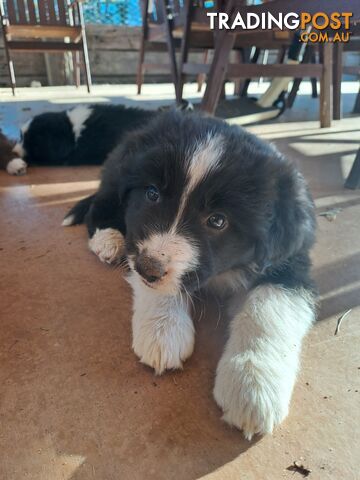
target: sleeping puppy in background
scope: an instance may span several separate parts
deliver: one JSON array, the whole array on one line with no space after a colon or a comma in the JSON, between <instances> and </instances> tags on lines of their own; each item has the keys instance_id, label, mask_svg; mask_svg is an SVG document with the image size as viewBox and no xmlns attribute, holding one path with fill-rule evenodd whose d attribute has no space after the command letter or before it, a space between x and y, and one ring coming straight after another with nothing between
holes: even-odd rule
<instances>
[{"instance_id":1,"label":"sleeping puppy in background","mask_svg":"<svg viewBox=\"0 0 360 480\"><path fill-rule=\"evenodd\" d=\"M131 133L110 155L104 166L99 191L79 202L65 217L63 225L87 222L90 249L104 262L114 262L125 253L130 271L128 280L133 290L132 346L140 361L152 367L158 375L169 369L177 369L193 353L195 333L189 310L192 295L206 288L218 290L225 296L231 317L228 340L217 368L213 397L222 410L226 421L242 430L248 440L255 434L267 434L286 417L298 369L302 340L314 321L315 303L314 287L309 275L310 266L309 251L314 241L315 223L313 204L303 178L291 162L284 158L274 147L241 129L215 119L172 112L160 115L145 128ZM247 292L245 303L240 301L244 288Z\"/></svg>"},{"instance_id":2,"label":"sleeping puppy in background","mask_svg":"<svg viewBox=\"0 0 360 480\"><path fill-rule=\"evenodd\" d=\"M95 104L91 105L82 105L63 112L48 112L37 115L21 127L21 139L13 148L14 153L23 160L22 174L27 165L52 166L101 165L108 154L120 140L124 133L134 128L142 126L152 118L157 112L134 108L129 108L122 105L110 105ZM9 173L20 174L14 166Z\"/></svg>"},{"instance_id":3,"label":"sleeping puppy in background","mask_svg":"<svg viewBox=\"0 0 360 480\"><path fill-rule=\"evenodd\" d=\"M8 172L15 175L26 173L26 165L49 166L63 166L102 165L107 156L118 143L126 132L145 125L148 121L158 115L160 111L153 111L116 105L91 104L93 105L81 105L69 110L61 112L48 112L37 115L21 127L20 141L13 147L14 155L21 158L21 162L13 162L9 167ZM194 108L191 103L184 101L175 108L179 110L190 111Z\"/></svg>"},{"instance_id":4,"label":"sleeping puppy in background","mask_svg":"<svg viewBox=\"0 0 360 480\"><path fill-rule=\"evenodd\" d=\"M14 152L15 141L7 138L0 130L0 168L5 170L11 175L21 175L26 173L26 165L24 161L20 158L18 154Z\"/></svg>"}]
</instances>

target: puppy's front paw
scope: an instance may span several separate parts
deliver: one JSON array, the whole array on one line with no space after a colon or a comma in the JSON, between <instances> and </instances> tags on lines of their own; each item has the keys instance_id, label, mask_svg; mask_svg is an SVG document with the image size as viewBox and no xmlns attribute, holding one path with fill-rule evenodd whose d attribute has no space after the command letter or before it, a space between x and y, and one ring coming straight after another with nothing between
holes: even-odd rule
<instances>
[{"instance_id":1,"label":"puppy's front paw","mask_svg":"<svg viewBox=\"0 0 360 480\"><path fill-rule=\"evenodd\" d=\"M183 361L190 357L194 348L194 328L190 318L185 318L185 313L183 318L161 318L143 322L139 328L135 327L137 322L133 320L134 329L133 334L133 347L134 351L139 358L141 362L153 368L156 374L161 374L168 369L181 369Z\"/></svg>"},{"instance_id":2,"label":"puppy's front paw","mask_svg":"<svg viewBox=\"0 0 360 480\"><path fill-rule=\"evenodd\" d=\"M124 251L124 238L122 234L118 230L110 228L105 229L97 229L93 236L89 241L89 247L91 251L97 255L102 262L107 263L113 263L123 255Z\"/></svg>"},{"instance_id":3,"label":"puppy's front paw","mask_svg":"<svg viewBox=\"0 0 360 480\"><path fill-rule=\"evenodd\" d=\"M6 169L8 173L8 174L13 175L20 176L26 174L27 169L27 165L25 161L20 158L14 158L7 164Z\"/></svg>"},{"instance_id":4,"label":"puppy's front paw","mask_svg":"<svg viewBox=\"0 0 360 480\"><path fill-rule=\"evenodd\" d=\"M280 423L287 415L292 386L286 387L280 377L265 364L261 365L261 360L253 361L248 358L244 360L241 355L235 355L231 357L221 359L218 366L214 390L214 398L224 412L223 419L232 426L236 427L243 431L245 438L249 440L256 434L272 433L274 427Z\"/></svg>"}]
</instances>

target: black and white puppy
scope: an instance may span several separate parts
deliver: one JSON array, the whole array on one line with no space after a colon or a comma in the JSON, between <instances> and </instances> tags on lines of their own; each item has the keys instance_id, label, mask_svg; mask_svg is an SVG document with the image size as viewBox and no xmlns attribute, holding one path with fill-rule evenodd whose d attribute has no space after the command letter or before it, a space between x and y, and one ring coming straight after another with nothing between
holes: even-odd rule
<instances>
[{"instance_id":1,"label":"black and white puppy","mask_svg":"<svg viewBox=\"0 0 360 480\"><path fill-rule=\"evenodd\" d=\"M126 107L122 105L111 105L94 104L90 105L81 105L69 110L60 112L48 112L37 115L21 127L21 139L12 149L23 162L16 161L13 165L9 165L7 169L9 173L17 175L25 173L27 165L52 166L101 165L108 154L121 139L122 135L132 129L145 125L158 112L141 109Z\"/></svg>"},{"instance_id":2,"label":"black and white puppy","mask_svg":"<svg viewBox=\"0 0 360 480\"><path fill-rule=\"evenodd\" d=\"M309 251L314 241L315 221L312 201L303 178L291 162L284 158L274 147L239 128L214 119L171 112L160 115L144 129L132 133L112 152L103 169L101 184L96 194L81 201L66 216L64 224L69 225L86 221L90 236L89 245L102 261L113 262L125 252L130 269L129 280L134 292L132 325L133 333L133 349L142 362L152 367L158 375L169 369L181 368L183 362L193 353L195 332L189 309L191 295L205 288L217 289L226 294L231 320L229 338L217 368L214 396L228 423L242 429L246 438L269 432L286 417L298 369L302 339L314 321L315 295L309 273L310 266ZM246 302L240 302L240 291L247 290Z\"/></svg>"}]
</instances>

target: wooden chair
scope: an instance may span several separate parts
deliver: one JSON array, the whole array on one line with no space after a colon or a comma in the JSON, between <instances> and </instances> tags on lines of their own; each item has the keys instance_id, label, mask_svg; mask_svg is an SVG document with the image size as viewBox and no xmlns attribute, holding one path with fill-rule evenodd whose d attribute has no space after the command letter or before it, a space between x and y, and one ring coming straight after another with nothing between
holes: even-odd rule
<instances>
[{"instance_id":1,"label":"wooden chair","mask_svg":"<svg viewBox=\"0 0 360 480\"><path fill-rule=\"evenodd\" d=\"M207 87L202 101L201 108L211 114L215 112L220 96L223 82L226 76L230 78L279 77L290 77L299 78L310 77L319 78L321 83L320 100L320 120L322 128L330 126L332 117L332 43L324 43L323 48L322 61L318 64L299 64L295 65L285 64L260 65L256 64L235 64L230 62L230 53L236 45L246 45L246 38L256 46L263 47L260 43L264 43L265 49L270 39L269 35L275 35L282 36L289 35L289 31L268 31L254 30L250 32L236 30L232 31L222 30L216 34L216 46L213 60L210 68L203 66L204 73L208 73ZM289 10L289 4L287 0L275 0L258 5L244 6L243 0L228 0L225 5L225 10L232 20L238 11L244 16L249 11L258 13L269 12L274 15ZM321 11L328 13L341 9L341 3L337 0L324 0L316 3L311 0L297 0L291 3L291 11L297 13L305 12L314 13ZM359 18L360 5L357 0L349 0L347 5L348 11L354 12L354 20ZM185 61L180 69L181 75L188 73L196 73L196 69Z\"/></svg>"},{"instance_id":2,"label":"wooden chair","mask_svg":"<svg viewBox=\"0 0 360 480\"><path fill-rule=\"evenodd\" d=\"M210 70L210 66L207 62L199 63L195 63L188 58L189 51L194 45L194 41L199 43L199 39L202 38L202 44L205 44L209 50L215 50L215 44L220 32L214 31L210 31L209 24L209 20L207 16L208 12L222 12L227 10L233 0L217 0L212 3L212 7L205 5L209 2L205 2L190 0L184 0L184 18L185 32L182 44L182 53L180 61L179 75L180 79L180 100L182 96L183 86L187 79L187 75L200 73L205 77ZM289 31L280 32L268 31L244 31L241 35L237 36L232 49L234 63L243 64L256 64L260 59L266 64L267 52L270 50L277 51L278 63L283 63L285 59L287 51L293 40L294 34ZM233 79L235 82L234 94L242 97L246 97L251 78L232 78L228 71L224 79L225 81ZM244 6L246 4L246 0L238 0L236 4ZM221 98L224 98L224 84L222 81L221 88ZM194 32L198 32L196 36Z\"/></svg>"},{"instance_id":3,"label":"wooden chair","mask_svg":"<svg viewBox=\"0 0 360 480\"><path fill-rule=\"evenodd\" d=\"M170 65L171 79L174 84L176 94L177 94L178 76L176 58L176 49L180 47L180 40L174 38L173 32L174 22L177 16L180 12L180 6L178 1L171 3L167 0L141 0L142 14L142 33L136 82L137 84L137 93L140 95L145 72L154 69L158 70L164 68L169 71L169 64L144 63L146 50L147 51L168 53Z\"/></svg>"},{"instance_id":4,"label":"wooden chair","mask_svg":"<svg viewBox=\"0 0 360 480\"><path fill-rule=\"evenodd\" d=\"M137 74L137 93L140 94L144 79L144 75L147 71L154 70L160 70L170 71L175 90L176 98L179 102L179 84L178 69L176 53L180 52L182 39L184 34L184 0L141 0L142 12L142 33ZM167 53L169 60L169 64L145 62L145 52L162 52ZM208 57L208 50L203 48L203 45L198 43L195 47L196 51L202 51L205 64ZM197 75L198 91L200 91L204 81L204 75Z\"/></svg>"},{"instance_id":5,"label":"wooden chair","mask_svg":"<svg viewBox=\"0 0 360 480\"><path fill-rule=\"evenodd\" d=\"M83 13L81 0L36 0L0 0L0 16L4 40L4 46L9 72L13 94L15 94L16 81L11 52L16 51L49 52L65 52L69 51L75 53L75 74L76 86L80 85L80 51L83 55L86 84L89 93L91 86L91 77Z\"/></svg>"}]
</instances>

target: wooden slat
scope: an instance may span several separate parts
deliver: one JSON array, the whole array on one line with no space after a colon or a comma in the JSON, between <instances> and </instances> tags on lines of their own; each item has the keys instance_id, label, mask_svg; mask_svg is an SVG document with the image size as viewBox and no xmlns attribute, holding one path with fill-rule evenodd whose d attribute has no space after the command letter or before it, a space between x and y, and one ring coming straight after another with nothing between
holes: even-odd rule
<instances>
[{"instance_id":1,"label":"wooden slat","mask_svg":"<svg viewBox=\"0 0 360 480\"><path fill-rule=\"evenodd\" d=\"M45 1L41 0L39 2L38 0L38 5L40 21L40 24L45 25L48 23L47 18L47 5Z\"/></svg>"},{"instance_id":2,"label":"wooden slat","mask_svg":"<svg viewBox=\"0 0 360 480\"><path fill-rule=\"evenodd\" d=\"M57 19L55 11L55 0L46 0L48 12L48 20L49 24L55 25L57 23Z\"/></svg>"},{"instance_id":3,"label":"wooden slat","mask_svg":"<svg viewBox=\"0 0 360 480\"><path fill-rule=\"evenodd\" d=\"M59 19L59 23L62 25L69 25L67 13L68 8L66 3L65 0L57 0L58 8Z\"/></svg>"},{"instance_id":4,"label":"wooden slat","mask_svg":"<svg viewBox=\"0 0 360 480\"><path fill-rule=\"evenodd\" d=\"M25 1L23 0L17 0L18 9L19 21L20 24L26 24L28 23L25 6Z\"/></svg>"},{"instance_id":5,"label":"wooden slat","mask_svg":"<svg viewBox=\"0 0 360 480\"><path fill-rule=\"evenodd\" d=\"M343 69L343 43L336 42L333 46L333 60L332 64L333 72L333 120L340 120L342 116L342 107L341 88Z\"/></svg>"},{"instance_id":6,"label":"wooden slat","mask_svg":"<svg viewBox=\"0 0 360 480\"><path fill-rule=\"evenodd\" d=\"M37 24L36 10L35 7L34 0L27 0L28 9L29 15L29 23L33 25Z\"/></svg>"},{"instance_id":7,"label":"wooden slat","mask_svg":"<svg viewBox=\"0 0 360 480\"><path fill-rule=\"evenodd\" d=\"M246 64L229 64L227 71L227 78L243 78L274 77L293 77L300 78L313 77L320 78L322 73L322 65L304 64L295 65L277 64L264 65L254 64ZM183 72L187 74L194 74L203 73L208 74L210 70L210 64L197 64L189 62L183 65Z\"/></svg>"},{"instance_id":8,"label":"wooden slat","mask_svg":"<svg viewBox=\"0 0 360 480\"><path fill-rule=\"evenodd\" d=\"M60 26L46 25L29 25L25 26L21 25L12 25L5 27L5 33L13 38L61 38L70 37L74 41L81 37L81 28L79 27Z\"/></svg>"},{"instance_id":9,"label":"wooden slat","mask_svg":"<svg viewBox=\"0 0 360 480\"><path fill-rule=\"evenodd\" d=\"M8 0L7 3L8 16L9 18L10 23L17 24L18 22L18 20L15 7L14 2L13 0Z\"/></svg>"},{"instance_id":10,"label":"wooden slat","mask_svg":"<svg viewBox=\"0 0 360 480\"><path fill-rule=\"evenodd\" d=\"M244 64L240 65L236 64L229 64L227 70L227 76L230 78L245 78L268 77L285 77L304 78L309 77L320 78L323 71L322 65L316 64L300 64L296 65L286 64L272 64L268 65L252 64Z\"/></svg>"},{"instance_id":11,"label":"wooden slat","mask_svg":"<svg viewBox=\"0 0 360 480\"><path fill-rule=\"evenodd\" d=\"M323 53L323 64L322 75L320 81L320 122L321 128L327 128L331 126L331 122L333 117L332 110L332 69L333 47L333 43L325 43L322 45ZM310 65L314 68L317 65ZM311 76L314 77L313 73Z\"/></svg>"},{"instance_id":12,"label":"wooden slat","mask_svg":"<svg viewBox=\"0 0 360 480\"><path fill-rule=\"evenodd\" d=\"M78 51L82 50L81 42L77 43L53 42L29 41L9 41L8 46L10 50L22 51L43 52L53 52Z\"/></svg>"}]
</instances>

